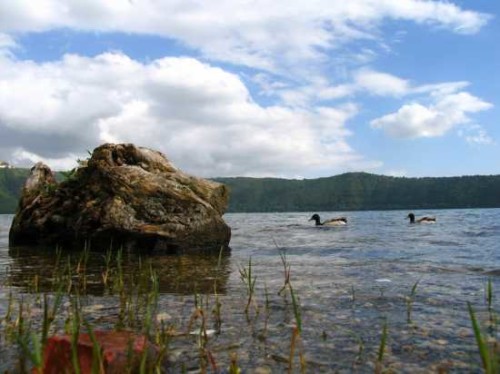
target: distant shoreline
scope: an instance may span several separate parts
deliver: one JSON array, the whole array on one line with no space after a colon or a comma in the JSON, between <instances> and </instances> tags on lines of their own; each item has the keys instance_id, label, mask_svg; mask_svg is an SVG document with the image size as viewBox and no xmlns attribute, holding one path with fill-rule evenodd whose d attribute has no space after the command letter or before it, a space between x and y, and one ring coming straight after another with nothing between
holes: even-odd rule
<instances>
[{"instance_id":1,"label":"distant shoreline","mask_svg":"<svg viewBox=\"0 0 500 374\"><path fill-rule=\"evenodd\" d=\"M417 178L393 177L364 173L348 173L326 178L296 180L265 178L217 178L213 180L226 184L231 190L228 212L287 212L340 211L388 210L447 209L490 208L500 208L500 175L451 177L433 177Z\"/></svg>"},{"instance_id":2,"label":"distant shoreline","mask_svg":"<svg viewBox=\"0 0 500 374\"><path fill-rule=\"evenodd\" d=\"M293 179L236 177L232 178L210 178L213 180L227 185L230 190L230 198L227 213L262 213L297 212L393 210L500 208L500 175L448 177L428 177L418 178L394 177L365 173L347 173L335 176L304 180ZM15 214L22 187L29 173L29 169L13 168L2 168L0 172L0 214ZM57 179L63 179L60 173Z\"/></svg>"}]
</instances>

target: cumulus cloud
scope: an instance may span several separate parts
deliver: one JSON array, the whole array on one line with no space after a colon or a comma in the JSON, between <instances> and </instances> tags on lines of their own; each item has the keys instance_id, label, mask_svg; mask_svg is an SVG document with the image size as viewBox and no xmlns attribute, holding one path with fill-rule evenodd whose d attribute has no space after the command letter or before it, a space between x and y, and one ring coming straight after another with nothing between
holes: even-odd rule
<instances>
[{"instance_id":1,"label":"cumulus cloud","mask_svg":"<svg viewBox=\"0 0 500 374\"><path fill-rule=\"evenodd\" d=\"M36 7L28 0L18 0L14 2L0 2L0 32L8 33L25 32L37 32L60 28L107 32L127 32L160 35L178 40L201 51L203 55L210 58L282 73L305 61L320 60L325 50L332 49L354 39L375 39L377 26L385 19L411 21L466 34L475 33L488 22L490 15L464 9L447 1L398 0L353 0L341 2L322 0L273 1L257 0L253 1L239 0L203 1L181 0L144 0L140 1L114 0L103 1L89 0L84 2L77 0L39 0Z\"/></svg>"},{"instance_id":2,"label":"cumulus cloud","mask_svg":"<svg viewBox=\"0 0 500 374\"><path fill-rule=\"evenodd\" d=\"M366 161L349 146L346 139L351 135L345 123L358 112L354 103L340 106L302 109L279 106L263 107L253 100L246 86L238 76L192 58L163 58L147 63L141 63L119 53L107 53L92 58L66 54L62 60L40 64L4 58L0 60L0 148L14 153L13 162L34 162L42 159L58 167L67 167L70 159L85 156L85 150L90 150L102 142L131 142L161 150L180 167L190 172L207 176L246 175L265 175L298 176L308 171L316 175L327 175L350 168L370 168L378 165Z\"/></svg>"},{"instance_id":3,"label":"cumulus cloud","mask_svg":"<svg viewBox=\"0 0 500 374\"><path fill-rule=\"evenodd\" d=\"M415 102L403 105L398 111L381 117L371 121L371 127L383 130L393 137L402 138L435 137L443 135L452 129L470 122L470 114L486 110L492 108L491 104L476 97L467 92L462 91L458 92L450 92L443 94L433 92L431 96L433 101L430 105L425 105Z\"/></svg>"}]
</instances>

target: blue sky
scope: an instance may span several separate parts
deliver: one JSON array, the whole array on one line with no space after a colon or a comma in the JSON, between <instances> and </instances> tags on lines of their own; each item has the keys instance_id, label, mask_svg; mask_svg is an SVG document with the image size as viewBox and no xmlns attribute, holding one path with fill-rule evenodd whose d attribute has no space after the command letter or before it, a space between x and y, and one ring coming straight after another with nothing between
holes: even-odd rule
<instances>
[{"instance_id":1,"label":"blue sky","mask_svg":"<svg viewBox=\"0 0 500 374\"><path fill-rule=\"evenodd\" d=\"M105 142L129 142L159 150L181 168L190 173L205 176L266 176L296 178L315 178L353 171L402 176L436 176L498 174L500 169L499 89L500 51L498 47L500 3L494 1L354 0L343 2L300 0L294 1L230 0L214 2L183 0L38 1L35 8L29 0L0 1L0 158L23 167L42 160L57 170L73 167L77 158L85 158L88 151Z\"/></svg>"}]
</instances>

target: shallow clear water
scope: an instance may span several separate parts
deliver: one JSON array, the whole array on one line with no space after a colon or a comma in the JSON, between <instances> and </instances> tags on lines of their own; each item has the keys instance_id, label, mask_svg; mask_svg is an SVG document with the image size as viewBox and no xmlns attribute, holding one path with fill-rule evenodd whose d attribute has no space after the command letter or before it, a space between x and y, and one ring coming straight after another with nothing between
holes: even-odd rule
<instances>
[{"instance_id":1,"label":"shallow clear water","mask_svg":"<svg viewBox=\"0 0 500 374\"><path fill-rule=\"evenodd\" d=\"M221 298L223 318L222 332L211 339L211 351L222 367L227 367L230 352L237 351L240 366L250 372L254 368L268 368L274 372L286 370L294 315L290 299L276 295L285 282L280 252L285 253L291 266L291 281L300 301L303 323L301 346L306 358L308 372L356 371L372 372L384 322L387 321L389 332L388 348L383 365L398 372L424 372L441 368L459 372L479 371L479 360L466 303L472 302L482 323L486 320L485 284L491 277L495 296L500 287L500 209L457 210L415 211L416 216L435 215L438 223L410 225L406 219L407 211L342 212L350 220L347 226L329 228L315 227L307 220L313 213L226 214L225 219L232 229L231 254L220 259L215 255L183 256L155 256L153 262L160 273L161 309L168 312L174 322L184 325L189 318L194 293L212 295L214 278L218 278L217 288ZM12 216L0 215L0 317L5 312L7 298L6 285L13 285L21 292L32 280L34 274L39 274L41 285L53 259L51 254L8 248L8 231ZM246 292L237 269L247 265L250 257L256 280L256 299L261 312L249 319L245 316ZM105 313L113 314L112 300L96 285L88 304L104 304L109 306ZM172 354L179 360L191 354L187 342L173 342ZM418 284L412 305L412 323L407 322L408 296L417 280ZM317 212L325 219L333 217L335 213ZM128 263L131 268L138 261L132 256ZM94 274L97 282L101 269L96 267ZM499 311L499 301L494 297L494 305ZM267 298L269 307L263 308Z\"/></svg>"}]
</instances>

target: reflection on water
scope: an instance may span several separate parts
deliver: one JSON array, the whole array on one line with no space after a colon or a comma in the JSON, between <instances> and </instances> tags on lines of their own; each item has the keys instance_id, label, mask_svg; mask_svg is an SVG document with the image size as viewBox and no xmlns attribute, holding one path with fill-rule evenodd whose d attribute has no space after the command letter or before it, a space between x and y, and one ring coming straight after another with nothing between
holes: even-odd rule
<instances>
[{"instance_id":1,"label":"reflection on water","mask_svg":"<svg viewBox=\"0 0 500 374\"><path fill-rule=\"evenodd\" d=\"M80 273L84 273L87 284L86 293L90 295L102 295L106 292L102 279L106 271L112 274L117 272L117 251L106 255L101 252L58 252L53 249L41 248L17 247L9 249L9 255L11 259L5 281L12 286L19 287L25 290L33 290L35 286L39 292L54 291L57 287L57 277L69 267L73 269L79 268ZM139 265L144 271L149 272L151 267L159 278L159 293L165 293L185 295L214 293L214 288L223 295L226 291L226 284L230 273L229 268L230 255L227 250L219 254L210 252L194 254L151 256L143 258L136 253L121 253L120 271L127 277L132 276L139 271Z\"/></svg>"}]
</instances>

